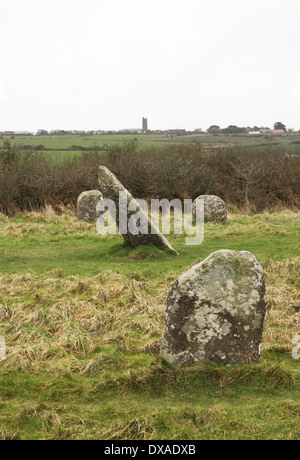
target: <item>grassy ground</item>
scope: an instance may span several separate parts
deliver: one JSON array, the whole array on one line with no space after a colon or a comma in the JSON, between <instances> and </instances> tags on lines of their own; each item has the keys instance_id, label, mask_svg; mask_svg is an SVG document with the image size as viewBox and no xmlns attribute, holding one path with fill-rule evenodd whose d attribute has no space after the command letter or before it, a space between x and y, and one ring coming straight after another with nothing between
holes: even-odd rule
<instances>
[{"instance_id":1,"label":"grassy ground","mask_svg":"<svg viewBox=\"0 0 300 460\"><path fill-rule=\"evenodd\" d=\"M275 439L300 439L300 361L292 358L292 338L300 332L300 258L299 254L300 214L289 211L251 216L232 213L227 227L207 224L205 242L199 247L186 247L182 236L172 236L171 243L181 253L178 257L151 247L132 250L124 245L120 237L99 237L93 225L77 222L71 214L56 215L49 209L43 213L24 214L12 219L0 215L0 332L7 340L7 360L0 363L0 439ZM158 350L164 327L163 315L165 298L173 282L179 275L214 251L223 248L252 251L264 267L267 285L268 306L261 365L227 367L205 364L182 369L171 367L159 357Z\"/></svg>"}]
</instances>

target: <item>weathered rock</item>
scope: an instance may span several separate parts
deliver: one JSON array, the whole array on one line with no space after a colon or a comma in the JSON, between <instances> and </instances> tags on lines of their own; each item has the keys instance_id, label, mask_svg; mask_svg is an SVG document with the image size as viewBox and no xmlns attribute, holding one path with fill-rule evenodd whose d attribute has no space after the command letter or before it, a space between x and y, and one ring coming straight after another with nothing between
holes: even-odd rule
<instances>
[{"instance_id":1,"label":"weathered rock","mask_svg":"<svg viewBox=\"0 0 300 460\"><path fill-rule=\"evenodd\" d=\"M201 195L194 201L192 210L194 219L196 216L196 204L197 200L204 199L204 222L220 222L226 224L227 222L227 207L224 201L220 198L216 196L212 195Z\"/></svg>"},{"instance_id":2,"label":"weathered rock","mask_svg":"<svg viewBox=\"0 0 300 460\"><path fill-rule=\"evenodd\" d=\"M6 359L6 347L5 338L2 336L0 336L0 361Z\"/></svg>"},{"instance_id":3,"label":"weathered rock","mask_svg":"<svg viewBox=\"0 0 300 460\"><path fill-rule=\"evenodd\" d=\"M181 365L199 362L212 361L218 363L233 364L250 362L255 363L259 362L264 320L266 311L265 286L262 268L255 256L246 251L238 252L227 250L221 250L212 254L206 259L178 278L169 292L165 314L166 328L165 335L161 343L161 355L172 362Z\"/></svg>"},{"instance_id":4,"label":"weathered rock","mask_svg":"<svg viewBox=\"0 0 300 460\"><path fill-rule=\"evenodd\" d=\"M78 197L77 206L77 216L79 221L92 222L90 223L96 222L100 214L96 209L98 203L103 197L102 193L97 190L88 191L84 192Z\"/></svg>"},{"instance_id":5,"label":"weathered rock","mask_svg":"<svg viewBox=\"0 0 300 460\"><path fill-rule=\"evenodd\" d=\"M166 238L165 238L153 224L146 213L141 208L139 204L130 193L120 182L114 174L107 168L103 166L100 166L99 171L99 182L104 198L112 200L116 206L116 222L120 232L126 242L130 244L135 248L141 245L145 245L152 244L159 247L165 247L177 254ZM137 213L139 213L141 219L145 224L145 234L138 232L137 234L133 234L128 227L129 219ZM131 208L126 210L126 214L124 217L124 209L121 210L119 205L120 193L121 191L124 198L125 196L125 205Z\"/></svg>"}]
</instances>

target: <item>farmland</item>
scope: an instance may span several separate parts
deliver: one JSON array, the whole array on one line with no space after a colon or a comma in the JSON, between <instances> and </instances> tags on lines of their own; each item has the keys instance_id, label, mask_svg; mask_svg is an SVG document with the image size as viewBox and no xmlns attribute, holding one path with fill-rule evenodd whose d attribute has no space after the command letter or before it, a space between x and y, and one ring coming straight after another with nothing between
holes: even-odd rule
<instances>
[{"instance_id":1,"label":"farmland","mask_svg":"<svg viewBox=\"0 0 300 460\"><path fill-rule=\"evenodd\" d=\"M156 147L154 148L163 147L167 144L181 144L200 143L204 150L217 147L242 145L247 146L280 146L285 148L288 153L298 154L300 150L300 133L292 133L281 136L258 136L246 135L214 136L207 134L200 134L176 136L172 135L156 134L143 134L131 135L127 134L111 135L106 134L85 136L75 135L27 136L16 136L11 140L11 136L0 139L0 149L5 139L10 139L13 144L42 151L59 160L71 158L80 155L84 149L97 149L101 150L108 146L130 142L137 142L139 148Z\"/></svg>"}]
</instances>

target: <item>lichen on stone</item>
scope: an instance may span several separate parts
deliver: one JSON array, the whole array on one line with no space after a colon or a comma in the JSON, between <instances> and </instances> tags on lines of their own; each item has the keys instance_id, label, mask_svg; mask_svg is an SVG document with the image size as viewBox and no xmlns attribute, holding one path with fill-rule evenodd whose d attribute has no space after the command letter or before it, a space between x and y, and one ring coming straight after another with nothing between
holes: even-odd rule
<instances>
[{"instance_id":1,"label":"lichen on stone","mask_svg":"<svg viewBox=\"0 0 300 460\"><path fill-rule=\"evenodd\" d=\"M96 222L100 214L97 210L97 204L103 197L102 193L98 190L92 190L90 191L86 191L80 194L77 201L77 217L79 221L89 222L92 223Z\"/></svg>"},{"instance_id":2,"label":"lichen on stone","mask_svg":"<svg viewBox=\"0 0 300 460\"><path fill-rule=\"evenodd\" d=\"M204 202L204 222L219 222L225 224L227 223L227 213L228 215L226 203L220 198L216 196L212 195L201 195L194 201L192 209L193 215L196 220L196 206L198 201L203 200Z\"/></svg>"},{"instance_id":3,"label":"lichen on stone","mask_svg":"<svg viewBox=\"0 0 300 460\"><path fill-rule=\"evenodd\" d=\"M265 290L262 268L254 256L244 251L238 252L227 250L221 250L212 254L206 259L179 277L169 292L165 314L166 330L161 346L161 354L166 358L178 364L186 364L190 362L205 361L224 362L228 364L246 362L258 362L266 307Z\"/></svg>"}]
</instances>

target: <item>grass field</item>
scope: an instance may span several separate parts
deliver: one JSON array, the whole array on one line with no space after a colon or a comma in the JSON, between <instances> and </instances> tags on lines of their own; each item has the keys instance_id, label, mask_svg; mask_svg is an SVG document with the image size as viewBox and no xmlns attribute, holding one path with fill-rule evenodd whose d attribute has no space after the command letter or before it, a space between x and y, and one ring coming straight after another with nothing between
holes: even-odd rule
<instances>
[{"instance_id":1,"label":"grass field","mask_svg":"<svg viewBox=\"0 0 300 460\"><path fill-rule=\"evenodd\" d=\"M207 224L204 244L198 247L185 246L183 236L171 236L170 241L181 255L177 257L153 247L131 250L119 236L102 237L97 235L94 225L79 223L71 213L66 212L57 217L49 207L45 212L23 214L11 219L0 215L0 332L7 340L7 360L0 362L0 439L290 439L300 439L300 360L292 359L292 338L300 332L300 213L288 211L255 215L230 214L228 226ZM159 357L159 343L164 331L164 305L167 293L175 278L217 249L251 250L263 265L267 285L268 307L264 336L261 364L227 367L205 364L180 369L170 366Z\"/></svg>"},{"instance_id":2,"label":"grass field","mask_svg":"<svg viewBox=\"0 0 300 460\"><path fill-rule=\"evenodd\" d=\"M44 146L44 152L59 160L71 158L75 156L81 155L82 151L81 147L86 148L101 148L126 142L131 142L135 139L138 143L139 148L148 147L160 147L168 144L195 143L201 143L204 149L210 149L216 146L251 145L267 145L272 144L284 147L288 153L300 153L300 133L292 133L282 136L274 136L269 137L261 136L242 135L238 136L213 136L206 134L199 135L171 136L152 134L122 135L94 135L86 137L77 135L51 136L17 136L11 140L12 144L31 146L35 148L40 145ZM3 143L4 139L0 139L0 148Z\"/></svg>"}]
</instances>

